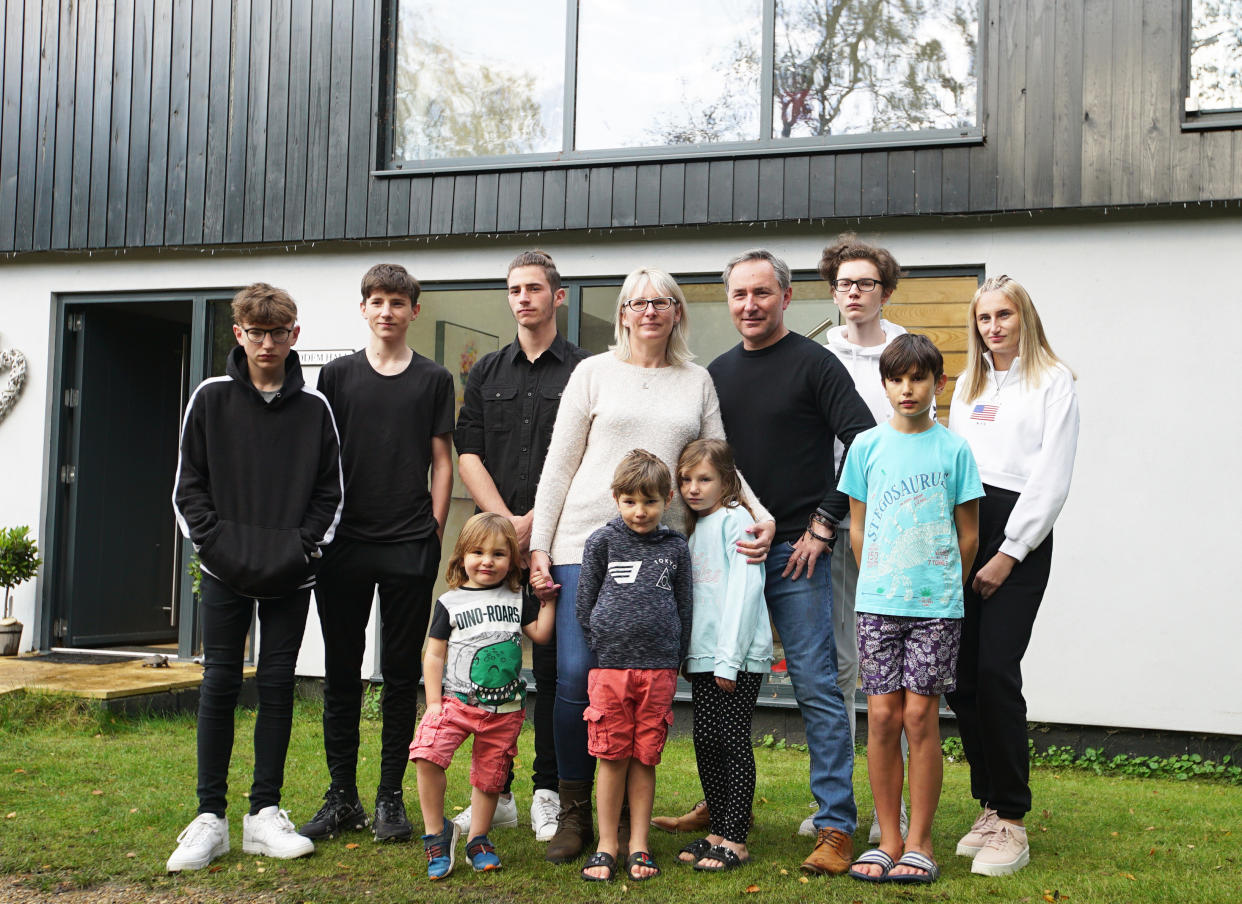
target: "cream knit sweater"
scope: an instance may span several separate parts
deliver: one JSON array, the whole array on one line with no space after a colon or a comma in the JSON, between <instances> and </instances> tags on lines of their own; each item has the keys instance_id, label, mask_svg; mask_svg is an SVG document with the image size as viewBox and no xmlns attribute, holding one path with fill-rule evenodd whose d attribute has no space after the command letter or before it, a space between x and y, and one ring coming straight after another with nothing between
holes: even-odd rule
<instances>
[{"instance_id":1,"label":"cream knit sweater","mask_svg":"<svg viewBox=\"0 0 1242 904\"><path fill-rule=\"evenodd\" d=\"M657 368L645 368L622 361L609 351L584 360L573 372L561 400L552 438L537 488L530 548L547 551L555 565L580 564L587 536L618 514L609 489L617 463L630 451L639 447L656 455L669 467L676 491L676 464L685 445L698 438L725 438L715 387L706 369L693 363ZM686 511L677 492L662 523L684 533ZM744 484L744 497L760 521L772 518Z\"/></svg>"}]
</instances>

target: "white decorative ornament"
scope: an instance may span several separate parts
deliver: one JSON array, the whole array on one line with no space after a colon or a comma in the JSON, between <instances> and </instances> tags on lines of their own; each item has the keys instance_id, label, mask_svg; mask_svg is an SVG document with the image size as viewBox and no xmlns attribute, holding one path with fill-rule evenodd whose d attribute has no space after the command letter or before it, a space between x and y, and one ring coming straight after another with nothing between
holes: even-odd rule
<instances>
[{"instance_id":1,"label":"white decorative ornament","mask_svg":"<svg viewBox=\"0 0 1242 904\"><path fill-rule=\"evenodd\" d=\"M2 422L16 403L24 385L26 374L26 360L23 354L14 348L0 352L0 373L8 369L9 373L7 384L0 392L0 422Z\"/></svg>"}]
</instances>

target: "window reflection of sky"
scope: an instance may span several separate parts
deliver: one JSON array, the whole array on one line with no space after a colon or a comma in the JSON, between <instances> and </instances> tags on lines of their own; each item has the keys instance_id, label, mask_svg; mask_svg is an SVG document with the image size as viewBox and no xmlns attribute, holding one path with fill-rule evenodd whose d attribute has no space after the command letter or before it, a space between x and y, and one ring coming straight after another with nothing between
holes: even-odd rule
<instances>
[{"instance_id":1,"label":"window reflection of sky","mask_svg":"<svg viewBox=\"0 0 1242 904\"><path fill-rule=\"evenodd\" d=\"M550 146L530 150L560 150L563 127L564 65L566 30L566 0L524 0L519 11L511 4L487 0L404 0L399 4L398 41L410 41L415 37L425 42L439 44L449 49L462 74L486 68L498 73L530 78L534 83L533 100L538 104L542 125ZM398 71L396 90L418 90L416 85L402 83L402 73Z\"/></svg>"},{"instance_id":2,"label":"window reflection of sky","mask_svg":"<svg viewBox=\"0 0 1242 904\"><path fill-rule=\"evenodd\" d=\"M721 96L740 43L759 57L762 0L594 0L579 6L576 141L578 149L648 146L665 143L658 136L700 123L705 109L724 100L736 117L720 140L753 140L758 138L758 74L755 70L748 92L725 98Z\"/></svg>"}]
</instances>

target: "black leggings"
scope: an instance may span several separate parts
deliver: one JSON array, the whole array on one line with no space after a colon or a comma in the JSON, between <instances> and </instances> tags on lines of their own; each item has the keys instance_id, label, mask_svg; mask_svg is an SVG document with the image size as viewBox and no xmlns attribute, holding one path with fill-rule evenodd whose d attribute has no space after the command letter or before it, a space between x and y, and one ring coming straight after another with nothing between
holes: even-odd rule
<instances>
[{"instance_id":1,"label":"black leggings","mask_svg":"<svg viewBox=\"0 0 1242 904\"><path fill-rule=\"evenodd\" d=\"M1035 618L1048 582L1053 543L1051 534L1019 563L998 590L986 601L970 588L976 572L996 554L1005 538L1004 529L1019 494L985 485L986 496L980 502L980 550L966 584L964 618L955 689L945 699L956 714L964 748L971 769L971 795L1006 819L1022 819L1031 808L1026 704L1022 692L1021 661L1029 643Z\"/></svg>"},{"instance_id":2,"label":"black leggings","mask_svg":"<svg viewBox=\"0 0 1242 904\"><path fill-rule=\"evenodd\" d=\"M728 693L719 688L712 673L691 674L694 719L693 736L698 772L711 819L711 832L739 845L745 843L748 835L755 785L755 767L751 734L751 721L763 675L758 673L738 672L735 691Z\"/></svg>"}]
</instances>

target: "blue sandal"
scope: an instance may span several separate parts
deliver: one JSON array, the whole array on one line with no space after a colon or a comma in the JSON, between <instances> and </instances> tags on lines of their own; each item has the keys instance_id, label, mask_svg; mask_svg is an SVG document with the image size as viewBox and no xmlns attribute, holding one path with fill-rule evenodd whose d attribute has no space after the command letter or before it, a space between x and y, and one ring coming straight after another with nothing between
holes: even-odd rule
<instances>
[{"instance_id":1,"label":"blue sandal","mask_svg":"<svg viewBox=\"0 0 1242 904\"><path fill-rule=\"evenodd\" d=\"M912 873L908 874L890 875L887 881L892 883L909 884L931 884L939 878L939 870L937 865L931 858L924 854L916 851L907 851L893 866L900 865L922 870L922 874Z\"/></svg>"},{"instance_id":2,"label":"blue sandal","mask_svg":"<svg viewBox=\"0 0 1242 904\"><path fill-rule=\"evenodd\" d=\"M891 881L888 874L895 865L893 858L886 852L878 848L874 848L865 852L852 863L849 872L849 877L862 881L877 883L883 883ZM861 865L876 865L882 867L879 876L856 871L854 868Z\"/></svg>"}]
</instances>

